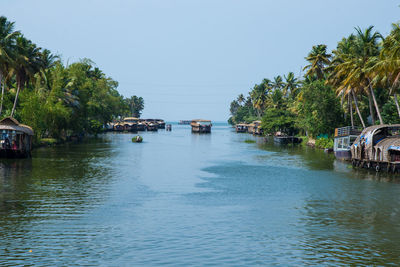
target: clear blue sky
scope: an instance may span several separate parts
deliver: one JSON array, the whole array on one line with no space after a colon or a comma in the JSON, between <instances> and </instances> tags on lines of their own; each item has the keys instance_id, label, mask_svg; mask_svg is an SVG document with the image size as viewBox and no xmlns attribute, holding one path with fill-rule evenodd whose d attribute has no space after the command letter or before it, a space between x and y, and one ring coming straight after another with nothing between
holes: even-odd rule
<instances>
[{"instance_id":1,"label":"clear blue sky","mask_svg":"<svg viewBox=\"0 0 400 267\"><path fill-rule=\"evenodd\" d=\"M137 95L145 98L144 117L159 117L169 120L207 118L218 121L225 121L229 115L229 104L239 93L247 93L252 86L265 78L269 78L292 71L297 75L305 64L304 58L314 45L324 43L332 50L341 38L353 32L355 26L366 27L373 24L384 36L390 31L391 23L399 21L400 1L390 0L289 0L130 0L0 0L0 13L16 23L16 28L39 45L63 56L64 62L73 61L86 57L91 59L108 75L119 82L119 91L125 96Z\"/></svg>"}]
</instances>

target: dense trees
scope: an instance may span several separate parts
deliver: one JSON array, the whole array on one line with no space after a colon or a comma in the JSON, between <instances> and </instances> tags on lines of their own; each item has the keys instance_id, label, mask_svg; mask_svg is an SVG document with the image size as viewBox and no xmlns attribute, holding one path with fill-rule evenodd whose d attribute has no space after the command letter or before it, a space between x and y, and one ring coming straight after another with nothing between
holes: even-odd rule
<instances>
[{"instance_id":1,"label":"dense trees","mask_svg":"<svg viewBox=\"0 0 400 267\"><path fill-rule=\"evenodd\" d=\"M400 90L400 24L393 24L391 33L385 38L371 26L365 29L355 28L355 33L341 40L333 51L329 52L326 45L320 44L313 47L305 59L309 62L304 69L305 73L303 77L295 77L292 72L287 75L275 77L271 83L267 78L259 84L254 86L250 93L251 105L246 106L246 112L254 114L263 121L262 126L267 133L282 131L290 134L297 131L315 137L320 134L332 134L335 127L347 125L360 125L364 127L370 125L388 123L400 123L400 108L397 95ZM231 114L230 123L236 123L246 121L246 117L241 115L241 109L245 108L244 104L235 100L231 105Z\"/></svg>"},{"instance_id":2,"label":"dense trees","mask_svg":"<svg viewBox=\"0 0 400 267\"><path fill-rule=\"evenodd\" d=\"M37 139L45 137L60 138L64 139L72 135L81 135L87 133L99 133L105 124L120 116L133 114L138 117L145 106L142 98L133 96L127 100L117 92L118 83L105 75L99 68L95 67L93 62L87 59L65 66L59 57L53 54L49 50L41 48L14 29L14 23L1 16L0 21L0 85L1 89L0 112L0 117L12 116L34 128Z\"/></svg>"}]
</instances>

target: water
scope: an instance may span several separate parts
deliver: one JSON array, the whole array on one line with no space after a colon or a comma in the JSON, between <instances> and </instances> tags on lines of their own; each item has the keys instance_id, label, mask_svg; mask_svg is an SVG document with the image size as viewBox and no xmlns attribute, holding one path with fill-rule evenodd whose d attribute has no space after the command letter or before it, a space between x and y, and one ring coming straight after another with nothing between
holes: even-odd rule
<instances>
[{"instance_id":1,"label":"water","mask_svg":"<svg viewBox=\"0 0 400 267\"><path fill-rule=\"evenodd\" d=\"M144 142L140 144L131 143L132 134L109 134L83 144L75 144L34 150L33 159L0 161L0 266L30 265L45 266L97 265L104 266L132 266L171 265L176 266L237 265L397 265L400 260L400 177L353 170L324 152L300 147L280 147L271 143L263 144L262 139L245 134L236 134L227 126L215 125L211 135L192 135L188 126L173 125L173 132L143 133ZM256 144L245 143L246 138L256 140Z\"/></svg>"}]
</instances>

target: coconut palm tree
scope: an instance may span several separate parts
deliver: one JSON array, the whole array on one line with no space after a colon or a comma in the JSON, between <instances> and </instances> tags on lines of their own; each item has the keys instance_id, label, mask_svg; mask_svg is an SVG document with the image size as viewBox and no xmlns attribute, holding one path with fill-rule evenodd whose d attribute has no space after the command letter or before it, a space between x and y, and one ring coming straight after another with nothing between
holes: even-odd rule
<instances>
[{"instance_id":1,"label":"coconut palm tree","mask_svg":"<svg viewBox=\"0 0 400 267\"><path fill-rule=\"evenodd\" d=\"M327 46L323 44L319 44L321 45L313 46L311 51L305 59L310 63L309 65L305 66L303 70L307 70L307 71L305 75L308 76L316 76L318 80L324 77L324 71L325 67L329 65L330 63L331 54L327 54Z\"/></svg>"},{"instance_id":2,"label":"coconut palm tree","mask_svg":"<svg viewBox=\"0 0 400 267\"><path fill-rule=\"evenodd\" d=\"M289 72L287 76L284 75L285 83L284 81L283 92L284 96L286 96L290 95L292 99L293 98L296 96L298 87L300 83L299 82L297 78L296 79L293 72Z\"/></svg>"},{"instance_id":3,"label":"coconut palm tree","mask_svg":"<svg viewBox=\"0 0 400 267\"><path fill-rule=\"evenodd\" d=\"M241 105L245 102L245 98L243 94L240 94L237 99L238 104Z\"/></svg>"},{"instance_id":4,"label":"coconut palm tree","mask_svg":"<svg viewBox=\"0 0 400 267\"><path fill-rule=\"evenodd\" d=\"M279 75L273 78L275 79L271 82L271 87L275 90L279 90L283 88L284 84L282 77Z\"/></svg>"},{"instance_id":5,"label":"coconut palm tree","mask_svg":"<svg viewBox=\"0 0 400 267\"><path fill-rule=\"evenodd\" d=\"M18 36L19 32L14 30L14 22L9 22L6 17L0 15L0 85L1 89L0 112L1 116L3 106L4 94L6 81L8 74L10 71L12 59L13 47L15 43L15 38Z\"/></svg>"},{"instance_id":6,"label":"coconut palm tree","mask_svg":"<svg viewBox=\"0 0 400 267\"><path fill-rule=\"evenodd\" d=\"M11 113L11 117L13 117L15 112L16 107L20 91L23 90L26 85L29 81L33 79L34 75L40 70L40 49L33 43L29 40L22 36L18 36L16 39L15 53L15 57L13 63L13 70L15 74L17 86L17 90L13 106Z\"/></svg>"}]
</instances>

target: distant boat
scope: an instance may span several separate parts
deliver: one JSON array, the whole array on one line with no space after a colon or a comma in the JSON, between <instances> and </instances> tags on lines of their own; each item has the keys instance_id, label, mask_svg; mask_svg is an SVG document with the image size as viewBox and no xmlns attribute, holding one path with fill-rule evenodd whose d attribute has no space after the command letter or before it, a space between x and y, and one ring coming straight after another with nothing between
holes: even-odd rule
<instances>
[{"instance_id":1,"label":"distant boat","mask_svg":"<svg viewBox=\"0 0 400 267\"><path fill-rule=\"evenodd\" d=\"M180 120L178 124L183 125L190 125L192 121L190 120Z\"/></svg>"},{"instance_id":2,"label":"distant boat","mask_svg":"<svg viewBox=\"0 0 400 267\"><path fill-rule=\"evenodd\" d=\"M248 131L248 124L240 123L238 124L236 124L235 127L237 133L249 132Z\"/></svg>"},{"instance_id":3,"label":"distant boat","mask_svg":"<svg viewBox=\"0 0 400 267\"><path fill-rule=\"evenodd\" d=\"M192 120L190 124L192 128L192 132L195 133L211 133L211 130L212 124L210 120L198 119L194 119L196 120Z\"/></svg>"}]
</instances>

